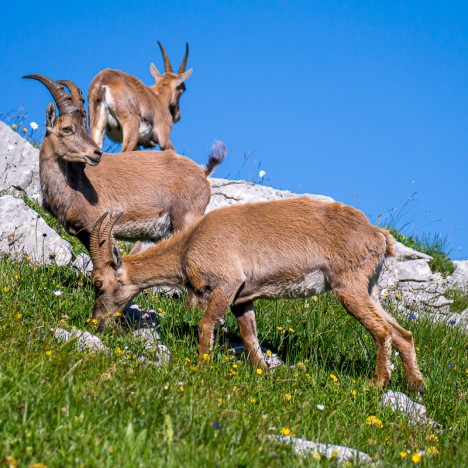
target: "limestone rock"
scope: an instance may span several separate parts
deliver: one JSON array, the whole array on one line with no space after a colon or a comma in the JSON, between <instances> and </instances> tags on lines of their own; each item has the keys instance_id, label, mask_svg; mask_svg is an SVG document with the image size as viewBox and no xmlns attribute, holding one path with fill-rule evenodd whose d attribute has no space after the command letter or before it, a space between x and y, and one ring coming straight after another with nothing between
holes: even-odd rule
<instances>
[{"instance_id":1,"label":"limestone rock","mask_svg":"<svg viewBox=\"0 0 468 468\"><path fill-rule=\"evenodd\" d=\"M271 436L269 437L283 444L291 444L298 455L310 455L317 453L326 458L344 462L348 461L367 462L371 462L372 460L370 456L363 452L358 451L355 449L347 447L321 443L289 436Z\"/></svg>"},{"instance_id":2,"label":"limestone rock","mask_svg":"<svg viewBox=\"0 0 468 468\"><path fill-rule=\"evenodd\" d=\"M35 264L47 264L54 262L58 265L67 265L71 262L73 254L70 244L63 239L51 228L45 222L37 213L26 205L22 200L9 195L0 197L0 224L2 228L0 235L0 255L20 259L26 256Z\"/></svg>"},{"instance_id":3,"label":"limestone rock","mask_svg":"<svg viewBox=\"0 0 468 468\"><path fill-rule=\"evenodd\" d=\"M417 251L395 240L394 241L393 246L395 253L395 257L397 261L417 260L421 259L429 261L432 260L432 256Z\"/></svg>"},{"instance_id":4,"label":"limestone rock","mask_svg":"<svg viewBox=\"0 0 468 468\"><path fill-rule=\"evenodd\" d=\"M448 278L451 287L466 290L468 290L468 260L458 260L453 262L455 269L454 273Z\"/></svg>"},{"instance_id":5,"label":"limestone rock","mask_svg":"<svg viewBox=\"0 0 468 468\"><path fill-rule=\"evenodd\" d=\"M245 203L282 199L286 199L300 196L290 191L283 190L279 190L269 187L239 180L232 180L211 178L212 188L212 195L211 200L206 210L208 212L214 209L226 206ZM329 202L335 201L331 197L320 195L304 194L312 198Z\"/></svg>"},{"instance_id":6,"label":"limestone rock","mask_svg":"<svg viewBox=\"0 0 468 468\"><path fill-rule=\"evenodd\" d=\"M426 281L430 280L432 276L432 272L428 264L427 260L418 259L416 260L410 260L402 262L397 262L396 267L396 273L399 281Z\"/></svg>"},{"instance_id":7,"label":"limestone rock","mask_svg":"<svg viewBox=\"0 0 468 468\"><path fill-rule=\"evenodd\" d=\"M40 188L39 175L39 151L3 122L0 121L0 194L11 194L18 197L25 195L42 203L42 196Z\"/></svg>"}]
</instances>

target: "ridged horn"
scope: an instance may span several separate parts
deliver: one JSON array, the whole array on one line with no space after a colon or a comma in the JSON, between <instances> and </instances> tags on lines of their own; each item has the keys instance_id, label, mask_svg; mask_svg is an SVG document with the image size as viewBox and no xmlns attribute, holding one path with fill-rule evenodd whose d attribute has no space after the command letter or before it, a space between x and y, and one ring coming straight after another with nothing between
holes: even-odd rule
<instances>
[{"instance_id":1,"label":"ridged horn","mask_svg":"<svg viewBox=\"0 0 468 468\"><path fill-rule=\"evenodd\" d=\"M66 86L70 92L72 104L78 107L83 107L83 105L85 101L83 97L81 89L73 82L69 80L57 80L57 83L59 83Z\"/></svg>"},{"instance_id":2,"label":"ridged horn","mask_svg":"<svg viewBox=\"0 0 468 468\"><path fill-rule=\"evenodd\" d=\"M101 216L95 224L91 233L90 240L90 251L93 261L94 267L98 267L100 262L102 258L100 251L100 234L101 226L103 222L108 215L108 211Z\"/></svg>"},{"instance_id":3,"label":"ridged horn","mask_svg":"<svg viewBox=\"0 0 468 468\"><path fill-rule=\"evenodd\" d=\"M72 98L71 94L66 93L62 85L47 77L43 75L35 74L29 74L22 77L23 78L34 79L40 81L48 89L55 101L58 108L60 114L69 114L81 108L76 106L72 102Z\"/></svg>"},{"instance_id":4,"label":"ridged horn","mask_svg":"<svg viewBox=\"0 0 468 468\"><path fill-rule=\"evenodd\" d=\"M117 221L119 220L123 213L121 212L115 216L113 220L110 220L104 228L101 236L103 240L110 240L110 238L112 234L112 230Z\"/></svg>"},{"instance_id":5,"label":"ridged horn","mask_svg":"<svg viewBox=\"0 0 468 468\"><path fill-rule=\"evenodd\" d=\"M186 43L186 50L184 58L182 62L178 71L178 74L185 72L186 65L188 57L189 51L189 46L187 41Z\"/></svg>"},{"instance_id":6,"label":"ridged horn","mask_svg":"<svg viewBox=\"0 0 468 468\"><path fill-rule=\"evenodd\" d=\"M164 62L165 72L173 72L172 66L169 58L164 48L160 42L161 41L157 41L160 48L161 52L163 56Z\"/></svg>"}]
</instances>

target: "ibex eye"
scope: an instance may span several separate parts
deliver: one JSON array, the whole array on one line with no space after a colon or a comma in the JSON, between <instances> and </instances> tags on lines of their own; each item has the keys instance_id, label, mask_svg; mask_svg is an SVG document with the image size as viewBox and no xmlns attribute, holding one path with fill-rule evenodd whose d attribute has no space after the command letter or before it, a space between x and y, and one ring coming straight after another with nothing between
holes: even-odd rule
<instances>
[{"instance_id":1,"label":"ibex eye","mask_svg":"<svg viewBox=\"0 0 468 468\"><path fill-rule=\"evenodd\" d=\"M102 281L98 280L96 282L95 280L95 284L94 282L96 288L101 288L102 286Z\"/></svg>"},{"instance_id":2,"label":"ibex eye","mask_svg":"<svg viewBox=\"0 0 468 468\"><path fill-rule=\"evenodd\" d=\"M70 127L66 127L62 128L62 131L67 134L69 134L73 132L72 128Z\"/></svg>"}]
</instances>

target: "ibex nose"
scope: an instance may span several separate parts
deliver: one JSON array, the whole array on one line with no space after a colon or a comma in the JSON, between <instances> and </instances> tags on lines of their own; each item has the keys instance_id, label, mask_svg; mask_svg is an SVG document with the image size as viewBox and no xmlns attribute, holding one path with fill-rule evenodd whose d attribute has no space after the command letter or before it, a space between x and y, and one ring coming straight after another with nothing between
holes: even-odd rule
<instances>
[{"instance_id":1,"label":"ibex nose","mask_svg":"<svg viewBox=\"0 0 468 468\"><path fill-rule=\"evenodd\" d=\"M99 149L95 149L97 150L94 150L94 154L100 157L102 156L103 152L103 151Z\"/></svg>"}]
</instances>

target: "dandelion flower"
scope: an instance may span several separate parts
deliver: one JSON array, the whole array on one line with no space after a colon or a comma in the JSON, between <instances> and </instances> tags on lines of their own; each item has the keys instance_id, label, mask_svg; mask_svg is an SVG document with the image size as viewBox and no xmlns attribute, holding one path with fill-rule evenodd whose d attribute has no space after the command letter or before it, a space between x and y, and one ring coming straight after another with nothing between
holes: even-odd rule
<instances>
[{"instance_id":1,"label":"dandelion flower","mask_svg":"<svg viewBox=\"0 0 468 468\"><path fill-rule=\"evenodd\" d=\"M264 177L266 174L267 173L263 170L260 170L259 172L259 176L260 178L264 178Z\"/></svg>"},{"instance_id":2,"label":"dandelion flower","mask_svg":"<svg viewBox=\"0 0 468 468\"><path fill-rule=\"evenodd\" d=\"M401 452L400 453L400 457L403 459L407 457L407 453L403 451Z\"/></svg>"},{"instance_id":3,"label":"dandelion flower","mask_svg":"<svg viewBox=\"0 0 468 468\"><path fill-rule=\"evenodd\" d=\"M292 398L293 397L289 394L285 394L284 397L285 400L290 401Z\"/></svg>"},{"instance_id":4,"label":"dandelion flower","mask_svg":"<svg viewBox=\"0 0 468 468\"><path fill-rule=\"evenodd\" d=\"M50 357L52 355L52 351L49 350L45 352L46 356Z\"/></svg>"},{"instance_id":5,"label":"dandelion flower","mask_svg":"<svg viewBox=\"0 0 468 468\"><path fill-rule=\"evenodd\" d=\"M280 431L282 435L287 436L291 435L292 432L291 429L290 429L286 427L282 427Z\"/></svg>"},{"instance_id":6,"label":"dandelion flower","mask_svg":"<svg viewBox=\"0 0 468 468\"><path fill-rule=\"evenodd\" d=\"M272 351L268 349L266 352L267 357L268 356L271 356L272 355ZM468 370L467 368L467 372L468 374Z\"/></svg>"},{"instance_id":7,"label":"dandelion flower","mask_svg":"<svg viewBox=\"0 0 468 468\"><path fill-rule=\"evenodd\" d=\"M358 393L357 392L354 388L351 392L351 395L354 396Z\"/></svg>"},{"instance_id":8,"label":"dandelion flower","mask_svg":"<svg viewBox=\"0 0 468 468\"><path fill-rule=\"evenodd\" d=\"M23 316L22 315L21 313L17 313L16 316L17 319L19 319Z\"/></svg>"},{"instance_id":9,"label":"dandelion flower","mask_svg":"<svg viewBox=\"0 0 468 468\"><path fill-rule=\"evenodd\" d=\"M338 379L334 374L330 374L330 378L336 383L338 380Z\"/></svg>"},{"instance_id":10,"label":"dandelion flower","mask_svg":"<svg viewBox=\"0 0 468 468\"><path fill-rule=\"evenodd\" d=\"M208 361L210 360L210 356L206 353L203 354L203 359L204 361Z\"/></svg>"},{"instance_id":11,"label":"dandelion flower","mask_svg":"<svg viewBox=\"0 0 468 468\"><path fill-rule=\"evenodd\" d=\"M422 457L421 456L419 452L417 452L413 454L411 458L412 462L416 464L416 463L420 463Z\"/></svg>"},{"instance_id":12,"label":"dandelion flower","mask_svg":"<svg viewBox=\"0 0 468 468\"><path fill-rule=\"evenodd\" d=\"M61 290L57 290L52 293L57 297L60 297L62 295L62 291Z\"/></svg>"},{"instance_id":13,"label":"dandelion flower","mask_svg":"<svg viewBox=\"0 0 468 468\"><path fill-rule=\"evenodd\" d=\"M190 363L191 362L190 358L186 357L185 360L186 363Z\"/></svg>"},{"instance_id":14,"label":"dandelion flower","mask_svg":"<svg viewBox=\"0 0 468 468\"><path fill-rule=\"evenodd\" d=\"M121 316L122 315L121 312L115 312L114 316L117 317Z\"/></svg>"},{"instance_id":15,"label":"dandelion flower","mask_svg":"<svg viewBox=\"0 0 468 468\"><path fill-rule=\"evenodd\" d=\"M91 322L96 325L98 324L98 320L96 319L92 319L92 321Z\"/></svg>"},{"instance_id":16,"label":"dandelion flower","mask_svg":"<svg viewBox=\"0 0 468 468\"><path fill-rule=\"evenodd\" d=\"M263 373L262 369L258 368L257 367L256 372L259 376L260 375Z\"/></svg>"},{"instance_id":17,"label":"dandelion flower","mask_svg":"<svg viewBox=\"0 0 468 468\"><path fill-rule=\"evenodd\" d=\"M289 327L288 330L290 333L294 333L295 331L293 328Z\"/></svg>"},{"instance_id":18,"label":"dandelion flower","mask_svg":"<svg viewBox=\"0 0 468 468\"><path fill-rule=\"evenodd\" d=\"M366 425L373 426L380 428L384 427L383 426L383 422L375 416L371 415L365 420Z\"/></svg>"},{"instance_id":19,"label":"dandelion flower","mask_svg":"<svg viewBox=\"0 0 468 468\"><path fill-rule=\"evenodd\" d=\"M36 122L32 122L31 121L30 126L33 130L37 130L38 128L38 124Z\"/></svg>"},{"instance_id":20,"label":"dandelion flower","mask_svg":"<svg viewBox=\"0 0 468 468\"><path fill-rule=\"evenodd\" d=\"M280 326L276 327L278 331L282 331L284 329Z\"/></svg>"},{"instance_id":21,"label":"dandelion flower","mask_svg":"<svg viewBox=\"0 0 468 468\"><path fill-rule=\"evenodd\" d=\"M249 397L249 402L251 403L255 403L256 402L256 398L252 397Z\"/></svg>"}]
</instances>

